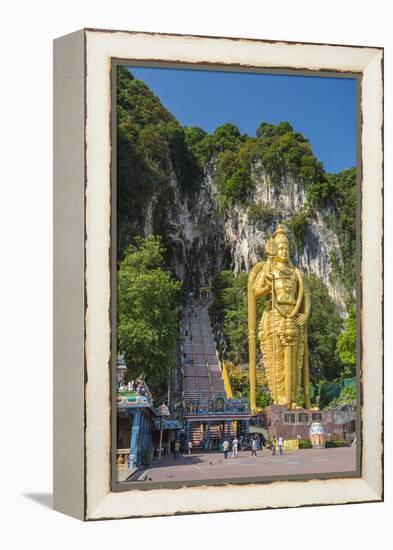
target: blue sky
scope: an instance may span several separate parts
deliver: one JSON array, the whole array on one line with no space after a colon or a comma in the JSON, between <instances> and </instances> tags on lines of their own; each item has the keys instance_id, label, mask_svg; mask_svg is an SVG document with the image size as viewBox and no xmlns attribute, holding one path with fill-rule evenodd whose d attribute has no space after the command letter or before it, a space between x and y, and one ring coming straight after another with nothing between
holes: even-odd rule
<instances>
[{"instance_id":1,"label":"blue sky","mask_svg":"<svg viewBox=\"0 0 393 550\"><path fill-rule=\"evenodd\" d=\"M309 139L315 155L321 160L327 172L336 172L355 165L356 161L356 80L347 78L312 77L182 69L173 69L128 67L135 77L144 81L162 103L177 119L184 126L198 126L210 133L218 126L227 122L235 124L241 132L253 136L259 124L263 121L276 124L281 121L287 121L293 126L294 130L302 133Z\"/></svg>"}]
</instances>

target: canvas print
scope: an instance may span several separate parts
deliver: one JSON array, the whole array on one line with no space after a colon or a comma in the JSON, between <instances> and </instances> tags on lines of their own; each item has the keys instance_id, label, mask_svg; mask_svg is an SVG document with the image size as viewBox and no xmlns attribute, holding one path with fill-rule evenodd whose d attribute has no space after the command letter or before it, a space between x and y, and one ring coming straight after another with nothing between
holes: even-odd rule
<instances>
[{"instance_id":1,"label":"canvas print","mask_svg":"<svg viewBox=\"0 0 393 550\"><path fill-rule=\"evenodd\" d=\"M116 208L115 223L117 244L114 268L116 307L114 385L115 481L125 488L176 485L359 476L359 332L357 170L358 83L355 77L247 72L185 68L135 66L131 64L115 64L115 113L113 130Z\"/></svg>"}]
</instances>

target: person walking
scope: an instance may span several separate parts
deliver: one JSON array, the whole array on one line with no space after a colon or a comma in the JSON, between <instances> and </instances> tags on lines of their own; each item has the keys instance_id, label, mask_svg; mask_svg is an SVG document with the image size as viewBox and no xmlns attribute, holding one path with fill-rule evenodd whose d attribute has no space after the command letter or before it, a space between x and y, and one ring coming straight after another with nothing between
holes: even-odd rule
<instances>
[{"instance_id":1,"label":"person walking","mask_svg":"<svg viewBox=\"0 0 393 550\"><path fill-rule=\"evenodd\" d=\"M188 443L188 455L191 455L191 453L193 446L191 439Z\"/></svg>"},{"instance_id":2,"label":"person walking","mask_svg":"<svg viewBox=\"0 0 393 550\"><path fill-rule=\"evenodd\" d=\"M180 456L180 441L178 440L177 439L174 446L175 454L175 460L179 460Z\"/></svg>"},{"instance_id":3,"label":"person walking","mask_svg":"<svg viewBox=\"0 0 393 550\"><path fill-rule=\"evenodd\" d=\"M260 435L259 434L256 436L257 444L257 449L261 451L262 453L263 449L263 443Z\"/></svg>"},{"instance_id":4,"label":"person walking","mask_svg":"<svg viewBox=\"0 0 393 550\"><path fill-rule=\"evenodd\" d=\"M232 457L236 457L237 456L238 448L238 438L237 440L236 436L232 442Z\"/></svg>"},{"instance_id":5,"label":"person walking","mask_svg":"<svg viewBox=\"0 0 393 550\"><path fill-rule=\"evenodd\" d=\"M282 435L281 433L278 439L278 444L280 455L283 455L284 440Z\"/></svg>"},{"instance_id":6,"label":"person walking","mask_svg":"<svg viewBox=\"0 0 393 550\"><path fill-rule=\"evenodd\" d=\"M229 442L225 439L223 443L223 446L224 458L227 459L229 449L230 445Z\"/></svg>"},{"instance_id":7,"label":"person walking","mask_svg":"<svg viewBox=\"0 0 393 550\"><path fill-rule=\"evenodd\" d=\"M257 457L258 441L258 440L254 437L252 441L252 455L250 456L253 456Z\"/></svg>"},{"instance_id":8,"label":"person walking","mask_svg":"<svg viewBox=\"0 0 393 550\"><path fill-rule=\"evenodd\" d=\"M271 445L272 455L275 455L276 453L276 449L277 441L274 435L271 440Z\"/></svg>"}]
</instances>

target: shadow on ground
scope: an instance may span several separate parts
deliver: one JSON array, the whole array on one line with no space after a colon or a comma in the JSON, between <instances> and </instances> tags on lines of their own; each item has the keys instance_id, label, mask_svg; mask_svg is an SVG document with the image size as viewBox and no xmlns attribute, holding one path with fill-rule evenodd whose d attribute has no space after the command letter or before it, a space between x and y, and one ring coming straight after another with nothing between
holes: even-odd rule
<instances>
[{"instance_id":1,"label":"shadow on ground","mask_svg":"<svg viewBox=\"0 0 393 550\"><path fill-rule=\"evenodd\" d=\"M48 508L52 509L53 507L53 494L51 493L24 493L23 495L24 497L34 501L46 508Z\"/></svg>"}]
</instances>

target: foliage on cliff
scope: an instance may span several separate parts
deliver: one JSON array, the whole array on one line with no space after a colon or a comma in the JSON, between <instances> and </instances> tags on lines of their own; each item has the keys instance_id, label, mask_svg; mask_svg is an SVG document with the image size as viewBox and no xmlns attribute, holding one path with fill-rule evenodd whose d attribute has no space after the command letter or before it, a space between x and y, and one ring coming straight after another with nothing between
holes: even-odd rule
<instances>
[{"instance_id":1,"label":"foliage on cliff","mask_svg":"<svg viewBox=\"0 0 393 550\"><path fill-rule=\"evenodd\" d=\"M308 225L318 211L324 210L329 211L328 222L338 238L340 249L332 255L332 279L344 283L347 293L347 303L353 302L353 291L355 283L356 245L356 171L353 167L336 174L325 173L322 164L313 154L310 143L302 134L295 132L289 123L281 122L275 125L264 122L257 129L255 138L244 135L232 124L226 124L216 129L211 135L198 128L185 128L186 140L202 171L210 164L214 169L220 207L226 209L236 203L248 206L251 223L260 222L268 226L279 214L270 206L265 204L250 202L250 197L254 187L255 176L266 176L268 183L278 189L283 181L296 181L302 183L306 191L306 201L304 207L285 222L293 236L298 255L302 253L305 243Z\"/></svg>"},{"instance_id":2,"label":"foliage on cliff","mask_svg":"<svg viewBox=\"0 0 393 550\"><path fill-rule=\"evenodd\" d=\"M325 175L321 164L314 155L308 141L302 134L295 132L288 122L282 122L277 125L262 122L257 129L255 138L240 134L239 129L232 124L225 124L217 128L212 134L208 134L199 128L186 128L186 141L202 169L210 162L215 163L217 184L221 206L225 208L236 202L247 204L253 185L252 172L264 172L267 176L271 185L278 187L283 180L289 177L302 181L306 187L318 186L324 181Z\"/></svg>"},{"instance_id":3,"label":"foliage on cliff","mask_svg":"<svg viewBox=\"0 0 393 550\"><path fill-rule=\"evenodd\" d=\"M347 302L349 307L353 305L355 300L354 293L356 277L356 168L352 167L335 174L326 174L321 182L314 184L307 189L308 212L312 216L316 210L328 209L330 214L325 214L326 221L336 235L339 243L339 250L333 252L330 258L332 269L330 277L332 283L339 282L343 283L347 293Z\"/></svg>"},{"instance_id":4,"label":"foliage on cliff","mask_svg":"<svg viewBox=\"0 0 393 550\"><path fill-rule=\"evenodd\" d=\"M331 257L333 271L331 276L332 282L339 280L343 282L346 288L348 297L348 303L353 305L354 301L353 295L356 279L356 168L350 168L335 174L327 174L330 187L330 199L334 207L334 211L330 218L330 222L338 238L340 246L340 260L336 254Z\"/></svg>"},{"instance_id":5,"label":"foliage on cliff","mask_svg":"<svg viewBox=\"0 0 393 550\"><path fill-rule=\"evenodd\" d=\"M178 317L177 312L180 305L180 295L181 283L175 280L171 274L164 270L164 249L160 239L154 237L147 239L137 239L136 245L127 247L118 272L117 315L118 350L124 353L130 379L144 372L149 386L155 396L160 396L165 390L168 377L168 368L174 363L174 351L178 337Z\"/></svg>"},{"instance_id":6,"label":"foliage on cliff","mask_svg":"<svg viewBox=\"0 0 393 550\"><path fill-rule=\"evenodd\" d=\"M156 201L155 218L153 222L154 232L164 234L163 226L166 222L163 211L166 204L172 199L171 178L175 177L184 193L190 193L196 188L201 172L194 157L186 143L184 130L171 113L164 108L158 99L143 82L134 78L127 68L118 66L117 81L117 160L118 247L120 256L126 247L136 235L140 235L145 222L147 206L154 195Z\"/></svg>"},{"instance_id":7,"label":"foliage on cliff","mask_svg":"<svg viewBox=\"0 0 393 550\"><path fill-rule=\"evenodd\" d=\"M336 349L338 357L343 368L344 376L348 377L355 376L356 372L356 345L357 331L356 312L354 306L350 310L348 318L344 321L344 330L340 335L337 341Z\"/></svg>"}]
</instances>

